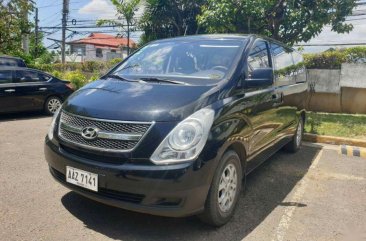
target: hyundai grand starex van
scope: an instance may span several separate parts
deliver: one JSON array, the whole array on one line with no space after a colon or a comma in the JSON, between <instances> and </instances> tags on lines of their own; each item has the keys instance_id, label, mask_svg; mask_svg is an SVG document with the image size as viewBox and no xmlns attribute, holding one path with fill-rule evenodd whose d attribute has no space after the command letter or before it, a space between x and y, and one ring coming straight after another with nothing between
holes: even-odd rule
<instances>
[{"instance_id":1,"label":"hyundai grand starex van","mask_svg":"<svg viewBox=\"0 0 366 241\"><path fill-rule=\"evenodd\" d=\"M301 54L277 41L253 35L202 35L160 40L152 42L138 50L100 79L87 85L70 96L55 115L45 142L45 154L52 176L68 188L91 199L110 205L134 211L156 215L175 217L197 215L204 221L216 227L227 223L233 215L241 191L244 187L246 175L281 148L295 153L301 146L305 116L304 108L308 89L306 72Z\"/></svg>"}]
</instances>

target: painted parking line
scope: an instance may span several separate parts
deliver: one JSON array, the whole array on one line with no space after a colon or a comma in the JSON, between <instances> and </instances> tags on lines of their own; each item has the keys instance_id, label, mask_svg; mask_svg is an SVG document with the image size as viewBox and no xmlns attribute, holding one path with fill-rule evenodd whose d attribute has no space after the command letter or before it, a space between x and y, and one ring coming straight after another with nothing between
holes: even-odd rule
<instances>
[{"instance_id":1,"label":"painted parking line","mask_svg":"<svg viewBox=\"0 0 366 241\"><path fill-rule=\"evenodd\" d=\"M284 210L284 214L283 214L274 234L272 241L283 241L287 232L288 228L289 229L292 218L297 206L287 206ZM293 194L290 199L289 202L300 203L304 195L309 182L309 178L306 176L310 173L308 172L299 182L296 187ZM316 169L318 165L323 153L323 149L321 149L313 161L310 167L310 171Z\"/></svg>"},{"instance_id":2,"label":"painted parking line","mask_svg":"<svg viewBox=\"0 0 366 241\"><path fill-rule=\"evenodd\" d=\"M341 154L349 156L358 157L366 158L366 148L354 147L356 146L341 145L338 152Z\"/></svg>"}]
</instances>

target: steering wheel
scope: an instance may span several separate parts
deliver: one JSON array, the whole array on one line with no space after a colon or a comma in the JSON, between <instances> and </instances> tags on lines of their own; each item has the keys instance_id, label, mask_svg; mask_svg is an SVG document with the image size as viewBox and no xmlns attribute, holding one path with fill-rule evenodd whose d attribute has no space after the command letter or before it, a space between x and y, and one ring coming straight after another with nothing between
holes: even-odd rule
<instances>
[{"instance_id":1,"label":"steering wheel","mask_svg":"<svg viewBox=\"0 0 366 241\"><path fill-rule=\"evenodd\" d=\"M228 68L224 66L216 66L211 69L215 70L219 70L220 71L221 70L222 72L222 69L225 73L228 69Z\"/></svg>"}]
</instances>

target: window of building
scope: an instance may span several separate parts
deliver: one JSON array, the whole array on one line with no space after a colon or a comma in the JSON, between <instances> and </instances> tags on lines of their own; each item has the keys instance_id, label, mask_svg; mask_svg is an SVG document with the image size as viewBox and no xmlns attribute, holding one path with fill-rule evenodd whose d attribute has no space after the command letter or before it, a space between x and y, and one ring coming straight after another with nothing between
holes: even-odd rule
<instances>
[{"instance_id":1,"label":"window of building","mask_svg":"<svg viewBox=\"0 0 366 241\"><path fill-rule=\"evenodd\" d=\"M97 48L96 51L96 57L101 58L103 57L103 52L101 48Z\"/></svg>"}]
</instances>

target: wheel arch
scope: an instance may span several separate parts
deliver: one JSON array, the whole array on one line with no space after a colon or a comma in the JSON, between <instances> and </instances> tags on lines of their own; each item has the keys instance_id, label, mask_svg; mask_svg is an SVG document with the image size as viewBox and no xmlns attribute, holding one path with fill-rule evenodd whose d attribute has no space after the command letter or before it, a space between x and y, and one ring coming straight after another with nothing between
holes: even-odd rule
<instances>
[{"instance_id":1,"label":"wheel arch","mask_svg":"<svg viewBox=\"0 0 366 241\"><path fill-rule=\"evenodd\" d=\"M246 172L247 160L247 152L244 145L242 143L238 142L233 142L235 143L231 143L224 151L223 154L230 150L235 151L238 155L239 156L242 169L243 176L244 176ZM223 156L219 157L222 158L222 157Z\"/></svg>"}]
</instances>

